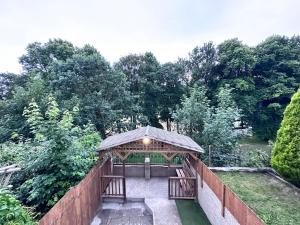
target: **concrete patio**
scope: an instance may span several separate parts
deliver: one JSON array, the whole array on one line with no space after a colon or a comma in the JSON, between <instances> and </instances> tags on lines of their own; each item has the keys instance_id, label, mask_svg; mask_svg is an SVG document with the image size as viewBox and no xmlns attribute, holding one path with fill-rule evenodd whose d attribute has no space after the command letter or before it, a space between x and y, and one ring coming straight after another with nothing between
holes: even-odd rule
<instances>
[{"instance_id":1,"label":"concrete patio","mask_svg":"<svg viewBox=\"0 0 300 225\"><path fill-rule=\"evenodd\" d=\"M158 225L181 225L180 219L175 202L175 200L168 200L168 177L155 177L145 181L145 178L140 178L130 177L126 179L126 193L128 202L135 201L140 201L132 204L126 203L122 204L118 203L114 203L118 205L112 205L113 203L104 204L102 210L98 213L93 222L92 225L120 225L131 224L148 225L149 221L147 211L148 210L153 217L153 224ZM145 202L146 210L141 204L141 202ZM135 217L135 222L133 221Z\"/></svg>"},{"instance_id":2,"label":"concrete patio","mask_svg":"<svg viewBox=\"0 0 300 225\"><path fill-rule=\"evenodd\" d=\"M153 220L155 225L181 225L180 217L179 216L175 202L175 200L168 200L168 178L164 177L160 178L159 177L155 177L148 180L143 179L145 178L126 178L126 190L128 198L144 198L146 203L153 213Z\"/></svg>"}]
</instances>

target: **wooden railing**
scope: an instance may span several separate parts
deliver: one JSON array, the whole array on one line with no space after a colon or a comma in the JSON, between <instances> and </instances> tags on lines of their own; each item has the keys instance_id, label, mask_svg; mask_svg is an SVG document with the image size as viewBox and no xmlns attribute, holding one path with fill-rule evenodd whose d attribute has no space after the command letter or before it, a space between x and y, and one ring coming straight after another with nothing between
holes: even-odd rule
<instances>
[{"instance_id":1,"label":"wooden railing","mask_svg":"<svg viewBox=\"0 0 300 225\"><path fill-rule=\"evenodd\" d=\"M169 177L168 190L169 199L195 199L196 197L196 187L197 189L196 182L196 177Z\"/></svg>"},{"instance_id":2,"label":"wooden railing","mask_svg":"<svg viewBox=\"0 0 300 225\"><path fill-rule=\"evenodd\" d=\"M109 175L105 175L101 177L101 182L102 188L101 186L102 193L102 197L107 197L124 198L125 200L126 196L126 181L124 176L117 176Z\"/></svg>"}]
</instances>

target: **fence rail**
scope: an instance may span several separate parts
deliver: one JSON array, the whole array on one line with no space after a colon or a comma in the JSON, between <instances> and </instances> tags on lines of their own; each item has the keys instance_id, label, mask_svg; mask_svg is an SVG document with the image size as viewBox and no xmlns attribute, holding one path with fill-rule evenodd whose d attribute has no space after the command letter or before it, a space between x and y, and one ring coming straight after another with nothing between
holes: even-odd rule
<instances>
[{"instance_id":1,"label":"fence rail","mask_svg":"<svg viewBox=\"0 0 300 225\"><path fill-rule=\"evenodd\" d=\"M196 178L194 177L169 177L168 184L168 193L169 199L195 199L196 197Z\"/></svg>"},{"instance_id":2,"label":"fence rail","mask_svg":"<svg viewBox=\"0 0 300 225\"><path fill-rule=\"evenodd\" d=\"M101 177L101 183L102 197L107 197L126 198L126 181L124 176L117 176L107 175Z\"/></svg>"}]
</instances>

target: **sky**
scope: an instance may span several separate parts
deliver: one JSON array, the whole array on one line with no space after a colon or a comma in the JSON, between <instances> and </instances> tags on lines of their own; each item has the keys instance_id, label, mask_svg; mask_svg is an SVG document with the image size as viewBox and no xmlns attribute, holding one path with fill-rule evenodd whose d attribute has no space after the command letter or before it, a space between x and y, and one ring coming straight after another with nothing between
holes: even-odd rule
<instances>
[{"instance_id":1,"label":"sky","mask_svg":"<svg viewBox=\"0 0 300 225\"><path fill-rule=\"evenodd\" d=\"M9 72L20 73L22 68L18 61L19 57L25 53L27 44L37 41L43 43L50 39L59 38L72 42L76 46L81 47L85 44L90 44L97 48L102 55L110 62L114 63L121 57L133 53L139 54L151 50L161 63L176 61L180 57L186 57L193 48L209 41L218 44L227 39L236 37L244 43L253 46L261 42L269 36L276 34L289 36L300 35L300 0L105 0L0 0L0 72Z\"/></svg>"}]
</instances>

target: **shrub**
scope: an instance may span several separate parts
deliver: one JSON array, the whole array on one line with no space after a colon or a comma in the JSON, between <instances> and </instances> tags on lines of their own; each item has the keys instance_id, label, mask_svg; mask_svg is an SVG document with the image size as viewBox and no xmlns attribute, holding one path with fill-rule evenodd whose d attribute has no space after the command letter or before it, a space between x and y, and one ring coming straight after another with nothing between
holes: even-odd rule
<instances>
[{"instance_id":1,"label":"shrub","mask_svg":"<svg viewBox=\"0 0 300 225\"><path fill-rule=\"evenodd\" d=\"M75 126L73 117L79 110L75 107L72 112L67 111L61 112L54 98L50 96L47 110L44 116L41 112L38 105L33 100L30 104L29 107L25 109L24 114L26 118L34 137L31 144L34 146L38 146L35 158L29 159L25 165L24 171L30 175L22 185L18 189L18 193L21 199L26 205L35 206L37 211L44 213L56 203L69 189L80 181L95 163L97 159L96 150L99 145L100 137L91 125L87 125L83 127Z\"/></svg>"},{"instance_id":2,"label":"shrub","mask_svg":"<svg viewBox=\"0 0 300 225\"><path fill-rule=\"evenodd\" d=\"M9 191L4 189L0 189L0 224L3 225L31 225L36 224L29 213L21 204Z\"/></svg>"},{"instance_id":3,"label":"shrub","mask_svg":"<svg viewBox=\"0 0 300 225\"><path fill-rule=\"evenodd\" d=\"M290 103L287 107L284 113L284 117L281 123L281 127L278 131L276 140L275 145L272 151L272 167L278 171L282 175L292 182L299 186L300 186L300 88L292 98Z\"/></svg>"}]
</instances>

